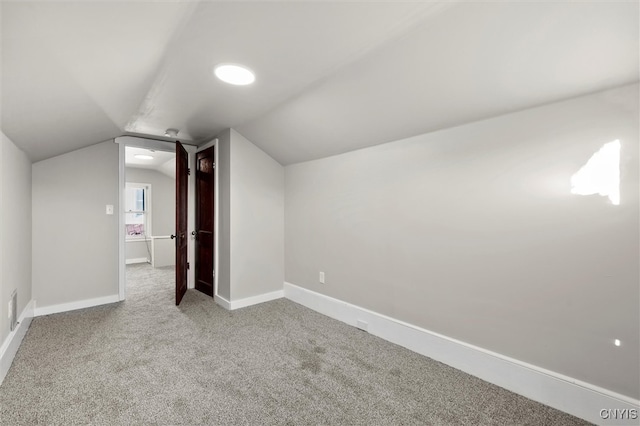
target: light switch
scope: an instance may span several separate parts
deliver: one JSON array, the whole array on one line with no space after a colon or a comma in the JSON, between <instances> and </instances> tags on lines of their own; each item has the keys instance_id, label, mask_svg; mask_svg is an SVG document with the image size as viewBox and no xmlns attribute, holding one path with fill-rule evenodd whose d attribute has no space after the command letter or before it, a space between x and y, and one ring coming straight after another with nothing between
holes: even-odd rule
<instances>
[{"instance_id":1,"label":"light switch","mask_svg":"<svg viewBox=\"0 0 640 426\"><path fill-rule=\"evenodd\" d=\"M114 206L112 205L106 205L106 214L109 215L113 215L114 213Z\"/></svg>"}]
</instances>

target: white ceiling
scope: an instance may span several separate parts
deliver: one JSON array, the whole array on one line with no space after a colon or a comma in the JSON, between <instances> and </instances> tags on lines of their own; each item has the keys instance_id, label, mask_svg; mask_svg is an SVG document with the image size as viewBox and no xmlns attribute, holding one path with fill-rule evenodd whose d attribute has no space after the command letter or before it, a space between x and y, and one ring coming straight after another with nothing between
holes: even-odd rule
<instances>
[{"instance_id":1,"label":"white ceiling","mask_svg":"<svg viewBox=\"0 0 640 426\"><path fill-rule=\"evenodd\" d=\"M136 147L126 146L125 149L125 165L128 167L156 170L170 177L175 178L175 168L176 164L175 157L176 156L175 152L162 151ZM152 159L142 159L136 158L136 155L141 155L139 154L152 156Z\"/></svg>"},{"instance_id":2,"label":"white ceiling","mask_svg":"<svg viewBox=\"0 0 640 426\"><path fill-rule=\"evenodd\" d=\"M318 158L637 81L639 77L639 2L480 2L476 3L396 2L39 2L0 2L2 8L1 125L3 131L36 161L125 134L163 135L166 128L178 128L180 139L203 144L225 128L233 127L284 165ZM212 77L212 66L222 62L244 63L257 73L256 83L247 87L228 86Z\"/></svg>"}]
</instances>

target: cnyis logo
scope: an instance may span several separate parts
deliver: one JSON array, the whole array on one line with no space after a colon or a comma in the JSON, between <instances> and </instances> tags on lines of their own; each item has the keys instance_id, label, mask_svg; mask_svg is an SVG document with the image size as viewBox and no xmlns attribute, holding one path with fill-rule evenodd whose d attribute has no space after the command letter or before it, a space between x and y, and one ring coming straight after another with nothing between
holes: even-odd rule
<instances>
[{"instance_id":1,"label":"cnyis logo","mask_svg":"<svg viewBox=\"0 0 640 426\"><path fill-rule=\"evenodd\" d=\"M604 420L634 420L638 419L638 409L600 409L600 417Z\"/></svg>"}]
</instances>

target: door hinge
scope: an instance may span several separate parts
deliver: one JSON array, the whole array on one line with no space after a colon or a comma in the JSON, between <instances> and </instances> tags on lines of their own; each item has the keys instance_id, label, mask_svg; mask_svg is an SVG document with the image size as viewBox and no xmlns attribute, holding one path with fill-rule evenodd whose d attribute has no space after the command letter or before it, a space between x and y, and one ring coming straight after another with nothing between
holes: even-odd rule
<instances>
[{"instance_id":1,"label":"door hinge","mask_svg":"<svg viewBox=\"0 0 640 426\"><path fill-rule=\"evenodd\" d=\"M190 268L190 264L191 263L187 262L187 267L188 271Z\"/></svg>"},{"instance_id":2,"label":"door hinge","mask_svg":"<svg viewBox=\"0 0 640 426\"><path fill-rule=\"evenodd\" d=\"M187 170L187 174L190 175L191 174L191 170L189 167Z\"/></svg>"},{"instance_id":3,"label":"door hinge","mask_svg":"<svg viewBox=\"0 0 640 426\"><path fill-rule=\"evenodd\" d=\"M216 166L216 164L214 163L212 163L212 168L215 168Z\"/></svg>"},{"instance_id":4,"label":"door hinge","mask_svg":"<svg viewBox=\"0 0 640 426\"><path fill-rule=\"evenodd\" d=\"M213 270L212 276L215 278L215 270Z\"/></svg>"}]
</instances>

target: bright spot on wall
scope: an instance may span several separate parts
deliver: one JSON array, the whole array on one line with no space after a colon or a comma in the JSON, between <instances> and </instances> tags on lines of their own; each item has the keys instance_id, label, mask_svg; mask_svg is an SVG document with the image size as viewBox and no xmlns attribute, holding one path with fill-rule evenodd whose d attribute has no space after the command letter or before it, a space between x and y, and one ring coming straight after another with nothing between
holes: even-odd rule
<instances>
[{"instance_id":1,"label":"bright spot on wall","mask_svg":"<svg viewBox=\"0 0 640 426\"><path fill-rule=\"evenodd\" d=\"M602 146L598 152L594 153L584 166L581 167L571 178L571 193L581 195L588 195L597 194L608 197L612 204L616 205L620 205L620 151L621 145L619 140L615 140Z\"/></svg>"}]
</instances>

